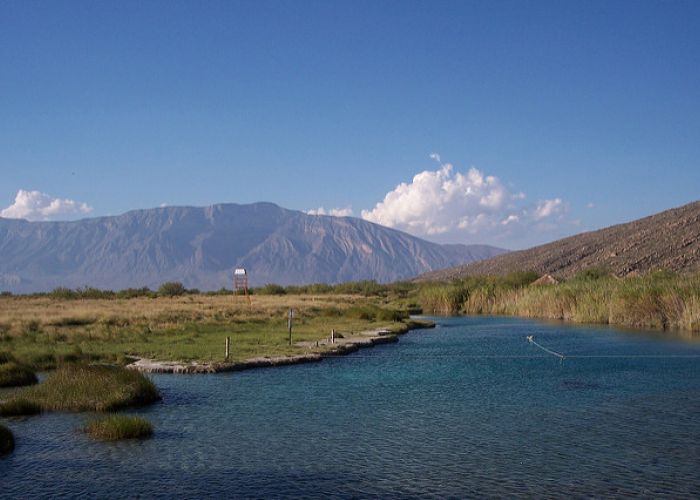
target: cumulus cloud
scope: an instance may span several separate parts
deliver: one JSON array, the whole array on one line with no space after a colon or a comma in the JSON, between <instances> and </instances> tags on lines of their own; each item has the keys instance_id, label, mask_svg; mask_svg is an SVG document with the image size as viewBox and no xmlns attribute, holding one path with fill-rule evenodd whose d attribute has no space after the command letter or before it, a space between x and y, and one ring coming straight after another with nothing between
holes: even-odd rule
<instances>
[{"instance_id":1,"label":"cumulus cloud","mask_svg":"<svg viewBox=\"0 0 700 500\"><path fill-rule=\"evenodd\" d=\"M439 154L433 153L429 157L440 164L436 170L426 170L415 175L411 182L399 184L370 210L360 212L363 219L418 235L443 240L464 241L464 235L476 235L483 237L507 238L518 232L537 230L551 230L555 222L563 220L569 206L560 198L545 199L533 204L527 204L525 193L513 191L497 177L489 175L474 167L464 172L457 171L450 163L442 163Z\"/></svg>"},{"instance_id":2,"label":"cumulus cloud","mask_svg":"<svg viewBox=\"0 0 700 500\"><path fill-rule=\"evenodd\" d=\"M92 211L92 207L84 203L68 199L57 198L38 191L26 191L20 189L17 193L13 204L0 211L0 217L9 218L21 218L34 221L39 220L49 220L61 218L68 218L73 216L87 214Z\"/></svg>"},{"instance_id":3,"label":"cumulus cloud","mask_svg":"<svg viewBox=\"0 0 700 500\"><path fill-rule=\"evenodd\" d=\"M334 208L327 210L323 207L319 207L318 209L312 209L305 212L310 215L327 215L339 217L352 216L353 212L351 207L349 206L344 208Z\"/></svg>"},{"instance_id":4,"label":"cumulus cloud","mask_svg":"<svg viewBox=\"0 0 700 500\"><path fill-rule=\"evenodd\" d=\"M535 208L534 215L535 219L541 219L561 214L566 210L566 206L560 198L554 198L556 199L545 200L538 202Z\"/></svg>"}]
</instances>

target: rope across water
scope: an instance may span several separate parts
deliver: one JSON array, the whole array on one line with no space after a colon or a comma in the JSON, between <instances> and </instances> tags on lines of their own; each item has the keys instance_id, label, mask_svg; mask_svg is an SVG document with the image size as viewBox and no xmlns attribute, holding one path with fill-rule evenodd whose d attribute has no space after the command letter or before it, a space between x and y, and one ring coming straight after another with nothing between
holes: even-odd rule
<instances>
[{"instance_id":1,"label":"rope across water","mask_svg":"<svg viewBox=\"0 0 700 500\"><path fill-rule=\"evenodd\" d=\"M534 340L534 336L530 335L526 337L528 342L532 344L546 352L559 358L560 358L561 362L565 359L565 355L549 349L541 345Z\"/></svg>"}]
</instances>

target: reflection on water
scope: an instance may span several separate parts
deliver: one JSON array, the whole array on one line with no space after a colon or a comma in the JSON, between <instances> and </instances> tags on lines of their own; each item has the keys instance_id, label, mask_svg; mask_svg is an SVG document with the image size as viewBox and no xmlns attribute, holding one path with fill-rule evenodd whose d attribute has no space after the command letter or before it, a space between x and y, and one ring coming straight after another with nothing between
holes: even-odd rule
<instances>
[{"instance_id":1,"label":"reflection on water","mask_svg":"<svg viewBox=\"0 0 700 500\"><path fill-rule=\"evenodd\" d=\"M89 441L80 431L86 416L56 413L9 423L17 438L17 449L10 458L0 461L0 496L87 495L102 497L147 496L352 497L596 495L695 496L700 492L700 350L699 344L624 334L605 328L563 326L503 318L440 318L441 328L409 333L397 344L378 347L321 363L208 376L161 375L153 377L165 396L162 403L134 412L146 415L156 427L155 437L149 441L108 444ZM563 363L526 342L526 335L534 335L539 343L567 356Z\"/></svg>"}]
</instances>

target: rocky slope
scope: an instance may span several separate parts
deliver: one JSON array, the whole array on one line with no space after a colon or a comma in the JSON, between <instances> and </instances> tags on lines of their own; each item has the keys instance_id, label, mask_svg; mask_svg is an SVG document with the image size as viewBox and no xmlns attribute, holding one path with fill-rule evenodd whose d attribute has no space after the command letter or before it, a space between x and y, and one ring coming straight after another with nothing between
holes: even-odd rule
<instances>
[{"instance_id":1,"label":"rocky slope","mask_svg":"<svg viewBox=\"0 0 700 500\"><path fill-rule=\"evenodd\" d=\"M700 271L700 201L631 222L577 235L526 250L513 252L475 263L424 274L417 279L423 281L442 281L474 275L501 275L516 271L534 271L540 274L548 273L556 277L569 277L584 269L597 266L607 268L618 276L624 276L630 273L643 273L656 269L666 269L676 271Z\"/></svg>"},{"instance_id":2,"label":"rocky slope","mask_svg":"<svg viewBox=\"0 0 700 500\"><path fill-rule=\"evenodd\" d=\"M372 279L383 282L405 279L423 272L490 257L504 251L490 246L437 245L406 234L355 218L308 215L298 211L287 210L270 203L258 203L248 205L224 204L207 207L171 207L132 211L119 216L95 218L68 222L32 222L0 218L0 291L25 292L50 290L58 286L75 287L92 286L108 289L148 286L153 288L166 281L176 280L203 290L231 287L232 271L236 266L248 268L252 286L266 283L297 284Z\"/></svg>"}]
</instances>

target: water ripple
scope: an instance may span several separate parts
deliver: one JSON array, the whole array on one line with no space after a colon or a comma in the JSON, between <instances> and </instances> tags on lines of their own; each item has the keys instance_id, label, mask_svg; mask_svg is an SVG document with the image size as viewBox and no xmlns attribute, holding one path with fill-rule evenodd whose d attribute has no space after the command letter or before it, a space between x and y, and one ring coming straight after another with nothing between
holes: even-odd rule
<instances>
[{"instance_id":1,"label":"water ripple","mask_svg":"<svg viewBox=\"0 0 700 500\"><path fill-rule=\"evenodd\" d=\"M153 376L165 395L163 403L131 412L144 415L154 423L156 430L153 440L112 444L92 442L80 430L88 416L69 414L49 414L25 420L7 419L17 438L16 452L0 462L0 498L82 496L106 498L139 497L334 498L601 497L639 496L661 498L697 497L700 493L700 371L700 348L693 344L619 334L612 329L569 327L500 318L449 318L442 329L409 333L396 345L382 346L316 364L206 376ZM531 349L524 336L535 335L541 343L559 352L589 356L559 361Z\"/></svg>"}]
</instances>

